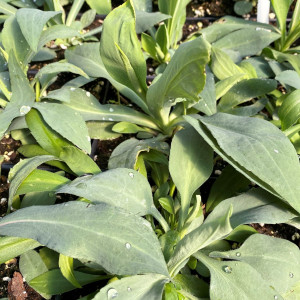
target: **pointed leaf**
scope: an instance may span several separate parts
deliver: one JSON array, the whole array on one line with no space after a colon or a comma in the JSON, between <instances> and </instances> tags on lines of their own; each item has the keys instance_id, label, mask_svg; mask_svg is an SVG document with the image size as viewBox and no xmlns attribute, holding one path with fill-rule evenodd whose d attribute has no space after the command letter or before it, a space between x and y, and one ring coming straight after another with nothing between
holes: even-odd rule
<instances>
[{"instance_id":1,"label":"pointed leaf","mask_svg":"<svg viewBox=\"0 0 300 300\"><path fill-rule=\"evenodd\" d=\"M93 205L75 201L63 204L48 206L37 206L25 208L17 211L3 218L0 222L1 235L19 235L20 237L33 238L49 248L68 256L79 259L86 259L97 263L104 267L108 272L121 275L131 275L143 273L156 273L168 276L168 272L166 266L158 241L155 234L147 221L141 218L114 207L103 204Z\"/></svg>"}]
</instances>

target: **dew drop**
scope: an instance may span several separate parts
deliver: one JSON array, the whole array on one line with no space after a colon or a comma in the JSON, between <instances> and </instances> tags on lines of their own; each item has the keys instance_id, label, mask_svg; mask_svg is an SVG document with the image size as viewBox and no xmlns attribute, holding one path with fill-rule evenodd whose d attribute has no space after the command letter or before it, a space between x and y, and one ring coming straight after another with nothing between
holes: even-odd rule
<instances>
[{"instance_id":1,"label":"dew drop","mask_svg":"<svg viewBox=\"0 0 300 300\"><path fill-rule=\"evenodd\" d=\"M236 254L237 257L240 257L241 255L240 251L239 253L238 251Z\"/></svg>"},{"instance_id":2,"label":"dew drop","mask_svg":"<svg viewBox=\"0 0 300 300\"><path fill-rule=\"evenodd\" d=\"M274 152L278 154L280 152L276 149L274 149Z\"/></svg>"},{"instance_id":3,"label":"dew drop","mask_svg":"<svg viewBox=\"0 0 300 300\"><path fill-rule=\"evenodd\" d=\"M230 273L232 272L232 268L230 266L226 266L223 268L224 272L229 273Z\"/></svg>"},{"instance_id":4,"label":"dew drop","mask_svg":"<svg viewBox=\"0 0 300 300\"><path fill-rule=\"evenodd\" d=\"M277 294L276 296L275 294L274 299L277 300L278 298Z\"/></svg>"},{"instance_id":5,"label":"dew drop","mask_svg":"<svg viewBox=\"0 0 300 300\"><path fill-rule=\"evenodd\" d=\"M23 116L27 114L31 109L31 107L29 106L21 106L20 111L20 115Z\"/></svg>"},{"instance_id":6,"label":"dew drop","mask_svg":"<svg viewBox=\"0 0 300 300\"><path fill-rule=\"evenodd\" d=\"M132 290L129 286L127 289L128 292L131 292Z\"/></svg>"},{"instance_id":7,"label":"dew drop","mask_svg":"<svg viewBox=\"0 0 300 300\"><path fill-rule=\"evenodd\" d=\"M114 109L112 108L109 109L110 112L114 112Z\"/></svg>"},{"instance_id":8,"label":"dew drop","mask_svg":"<svg viewBox=\"0 0 300 300\"><path fill-rule=\"evenodd\" d=\"M134 178L134 174L131 172L130 171L129 176L132 178Z\"/></svg>"},{"instance_id":9,"label":"dew drop","mask_svg":"<svg viewBox=\"0 0 300 300\"><path fill-rule=\"evenodd\" d=\"M131 244L130 243L126 243L125 245L126 249L129 249L127 250L131 249Z\"/></svg>"},{"instance_id":10,"label":"dew drop","mask_svg":"<svg viewBox=\"0 0 300 300\"><path fill-rule=\"evenodd\" d=\"M109 121L113 121L113 118L108 118Z\"/></svg>"},{"instance_id":11,"label":"dew drop","mask_svg":"<svg viewBox=\"0 0 300 300\"><path fill-rule=\"evenodd\" d=\"M86 96L89 97L90 97L91 93L90 92L86 92Z\"/></svg>"},{"instance_id":12,"label":"dew drop","mask_svg":"<svg viewBox=\"0 0 300 300\"><path fill-rule=\"evenodd\" d=\"M109 289L107 292L107 296L108 300L117 298L118 294L117 290L113 288Z\"/></svg>"},{"instance_id":13,"label":"dew drop","mask_svg":"<svg viewBox=\"0 0 300 300\"><path fill-rule=\"evenodd\" d=\"M88 137L87 135L87 139L90 143L91 139L89 136Z\"/></svg>"},{"instance_id":14,"label":"dew drop","mask_svg":"<svg viewBox=\"0 0 300 300\"><path fill-rule=\"evenodd\" d=\"M64 203L64 206L68 206L69 204L68 203Z\"/></svg>"},{"instance_id":15,"label":"dew drop","mask_svg":"<svg viewBox=\"0 0 300 300\"><path fill-rule=\"evenodd\" d=\"M70 88L71 91L75 91L77 89L73 87Z\"/></svg>"},{"instance_id":16,"label":"dew drop","mask_svg":"<svg viewBox=\"0 0 300 300\"><path fill-rule=\"evenodd\" d=\"M294 275L291 271L289 274L290 279L291 278L295 277L294 276Z\"/></svg>"}]
</instances>

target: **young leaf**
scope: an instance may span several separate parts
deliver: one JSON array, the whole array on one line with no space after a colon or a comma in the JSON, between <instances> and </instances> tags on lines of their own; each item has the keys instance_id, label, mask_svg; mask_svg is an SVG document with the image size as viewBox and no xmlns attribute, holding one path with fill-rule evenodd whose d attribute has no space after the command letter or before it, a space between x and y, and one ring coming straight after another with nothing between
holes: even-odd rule
<instances>
[{"instance_id":1,"label":"young leaf","mask_svg":"<svg viewBox=\"0 0 300 300\"><path fill-rule=\"evenodd\" d=\"M257 271L250 266L241 262L227 261L218 261L207 256L201 252L197 252L194 256L208 267L211 273L210 292L210 299L213 300L221 299L227 300L231 299L232 300L252 300L258 297L262 300L274 299L283 300L278 291L277 291L266 281L263 278Z\"/></svg>"},{"instance_id":2,"label":"young leaf","mask_svg":"<svg viewBox=\"0 0 300 300\"><path fill-rule=\"evenodd\" d=\"M105 20L103 24L103 30L101 38L100 50L102 59L105 66L110 75L117 81L130 88L144 99L147 88L146 81L146 65L141 48L140 43L135 32L135 13L131 0L128 0L122 5L111 12Z\"/></svg>"},{"instance_id":3,"label":"young leaf","mask_svg":"<svg viewBox=\"0 0 300 300\"><path fill-rule=\"evenodd\" d=\"M150 13L145 11L136 11L136 33L139 34L148 30L152 28L154 25L159 23L169 18L170 18L170 16L159 12L154 12Z\"/></svg>"},{"instance_id":4,"label":"young leaf","mask_svg":"<svg viewBox=\"0 0 300 300\"><path fill-rule=\"evenodd\" d=\"M117 298L121 300L128 300L132 299L137 300L145 300L143 299L151 300L155 300L162 299L162 295L165 283L170 280L166 277L161 275L155 274L148 274L146 275L142 275L127 277L120 280L115 281L106 286L102 288L98 294L92 299L96 300L109 299Z\"/></svg>"},{"instance_id":5,"label":"young leaf","mask_svg":"<svg viewBox=\"0 0 300 300\"><path fill-rule=\"evenodd\" d=\"M286 20L290 5L291 5L292 1L293 0L283 0L281 1L271 0L272 5L275 11L277 19L278 19L279 26L281 30L281 34L284 36L285 36L286 28Z\"/></svg>"},{"instance_id":6,"label":"young leaf","mask_svg":"<svg viewBox=\"0 0 300 300\"><path fill-rule=\"evenodd\" d=\"M109 272L120 275L133 275L143 273L156 273L168 276L166 265L156 236L150 227L148 222L141 218L112 206L104 204L93 205L75 201L63 204L48 206L35 206L22 209L6 216L0 222L0 226L1 234L12 236L19 235L20 237L33 238L49 248L68 256L79 259L85 259L98 263Z\"/></svg>"},{"instance_id":7,"label":"young leaf","mask_svg":"<svg viewBox=\"0 0 300 300\"><path fill-rule=\"evenodd\" d=\"M39 247L40 245L37 241L30 239L21 238L13 237L1 237L0 240L0 263L2 264L9 260L22 254L32 249Z\"/></svg>"},{"instance_id":8,"label":"young leaf","mask_svg":"<svg viewBox=\"0 0 300 300\"><path fill-rule=\"evenodd\" d=\"M298 89L289 94L284 100L278 112L281 121L282 129L283 130L285 130L289 128L299 120L300 116L300 90Z\"/></svg>"},{"instance_id":9,"label":"young leaf","mask_svg":"<svg viewBox=\"0 0 300 300\"><path fill-rule=\"evenodd\" d=\"M59 266L62 273L65 278L75 287L80 288L82 287L75 277L73 265L73 258L60 254L59 259Z\"/></svg>"},{"instance_id":10,"label":"young leaf","mask_svg":"<svg viewBox=\"0 0 300 300\"><path fill-rule=\"evenodd\" d=\"M300 255L299 248L289 241L259 234L254 234L248 238L240 248L225 252L211 252L208 256L215 258L220 258L239 261L249 265L262 275L262 278L266 281L281 294L285 293L295 284L300 280Z\"/></svg>"},{"instance_id":11,"label":"young leaf","mask_svg":"<svg viewBox=\"0 0 300 300\"><path fill-rule=\"evenodd\" d=\"M208 63L210 54L210 45L201 37L181 45L175 53L163 74L150 86L147 95L147 103L153 115L167 125L168 119L168 114L172 105L176 98L185 98L186 100L191 102L199 100L198 96L204 87L206 78L205 73L205 65Z\"/></svg>"},{"instance_id":12,"label":"young leaf","mask_svg":"<svg viewBox=\"0 0 300 300\"><path fill-rule=\"evenodd\" d=\"M195 119L187 116L186 119L203 137L213 148L219 154L245 176L275 195L280 197L298 211L300 211L300 205L298 199L300 188L299 180L300 176L300 167L297 154L293 146L285 135L276 127L270 123L257 118L243 117L221 113L208 117L199 117L201 124Z\"/></svg>"},{"instance_id":13,"label":"young leaf","mask_svg":"<svg viewBox=\"0 0 300 300\"><path fill-rule=\"evenodd\" d=\"M179 227L182 227L186 218L187 217L191 199L193 194L209 177L212 172L213 166L213 149L201 138L199 138L199 134L191 126L176 133L172 141L170 154L169 165L170 172L173 182L180 192L181 200L181 213L179 223Z\"/></svg>"},{"instance_id":14,"label":"young leaf","mask_svg":"<svg viewBox=\"0 0 300 300\"><path fill-rule=\"evenodd\" d=\"M295 71L291 70L286 70L288 71L284 71L277 75L275 79L279 81L280 83L288 85L296 89L300 89L300 78L299 74Z\"/></svg>"},{"instance_id":15,"label":"young leaf","mask_svg":"<svg viewBox=\"0 0 300 300\"><path fill-rule=\"evenodd\" d=\"M87 0L86 2L92 9L96 10L97 14L107 14L111 11L112 7L111 4L111 0L105 0L101 1L95 0Z\"/></svg>"}]
</instances>

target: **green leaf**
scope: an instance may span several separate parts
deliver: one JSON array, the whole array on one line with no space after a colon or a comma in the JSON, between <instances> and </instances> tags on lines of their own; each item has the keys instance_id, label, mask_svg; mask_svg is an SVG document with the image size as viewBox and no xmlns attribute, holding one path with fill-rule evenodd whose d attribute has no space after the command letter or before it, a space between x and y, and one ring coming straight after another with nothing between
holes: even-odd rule
<instances>
[{"instance_id":1,"label":"green leaf","mask_svg":"<svg viewBox=\"0 0 300 300\"><path fill-rule=\"evenodd\" d=\"M300 90L298 89L288 95L284 100L278 112L281 122L282 130L285 130L289 128L293 125L299 120L300 116Z\"/></svg>"},{"instance_id":2,"label":"green leaf","mask_svg":"<svg viewBox=\"0 0 300 300\"><path fill-rule=\"evenodd\" d=\"M243 264L247 264L253 268L276 290L281 294L285 293L295 284L300 280L300 257L299 248L294 244L286 240L271 237L266 235L254 234L247 239L242 246L238 249L225 252L213 252L208 256L215 258L221 258L243 262Z\"/></svg>"},{"instance_id":3,"label":"green leaf","mask_svg":"<svg viewBox=\"0 0 300 300\"><path fill-rule=\"evenodd\" d=\"M57 190L60 187L70 181L70 180L62 176L48 171L40 170L36 170L32 171L22 182L16 192L15 195L19 195L28 193L32 192L53 191Z\"/></svg>"},{"instance_id":4,"label":"green leaf","mask_svg":"<svg viewBox=\"0 0 300 300\"><path fill-rule=\"evenodd\" d=\"M213 44L214 47L224 50L230 50L237 51L241 57L252 56L256 54L276 40L280 38L280 35L277 33L271 32L264 30L256 30L256 28L247 28L241 29L230 33Z\"/></svg>"},{"instance_id":5,"label":"green leaf","mask_svg":"<svg viewBox=\"0 0 300 300\"><path fill-rule=\"evenodd\" d=\"M153 115L164 124L168 124L168 115L172 105L176 103L176 98L186 98L187 101L194 102L192 101L198 102L198 96L204 87L206 78L205 73L205 65L209 62L210 49L210 45L201 37L192 41L181 44L175 53L167 67L163 73L149 88L147 95L147 103Z\"/></svg>"},{"instance_id":6,"label":"green leaf","mask_svg":"<svg viewBox=\"0 0 300 300\"><path fill-rule=\"evenodd\" d=\"M37 102L34 106L41 114L46 123L53 129L65 138L89 154L91 150L90 139L87 128L83 119L79 113L70 108L60 104L54 103L47 103ZM64 117L58 118L59 114Z\"/></svg>"},{"instance_id":7,"label":"green leaf","mask_svg":"<svg viewBox=\"0 0 300 300\"><path fill-rule=\"evenodd\" d=\"M8 129L11 123L15 118L20 116L20 106L17 106L9 102L3 111L0 111L0 136L1 140L2 138Z\"/></svg>"},{"instance_id":8,"label":"green leaf","mask_svg":"<svg viewBox=\"0 0 300 300\"><path fill-rule=\"evenodd\" d=\"M35 54L32 59L33 62L38 62L42 61L51 60L55 59L57 56L55 51L48 48L44 47Z\"/></svg>"},{"instance_id":9,"label":"green leaf","mask_svg":"<svg viewBox=\"0 0 300 300\"><path fill-rule=\"evenodd\" d=\"M96 0L87 0L86 2L92 9L96 10L97 14L107 14L111 11L112 7L111 4L111 0L104 0L100 1Z\"/></svg>"},{"instance_id":10,"label":"green leaf","mask_svg":"<svg viewBox=\"0 0 300 300\"><path fill-rule=\"evenodd\" d=\"M145 33L142 33L141 36L141 43L144 50L153 58L158 59L157 56L157 52L156 47L157 45L155 40L149 35Z\"/></svg>"},{"instance_id":11,"label":"green leaf","mask_svg":"<svg viewBox=\"0 0 300 300\"><path fill-rule=\"evenodd\" d=\"M276 127L270 123L258 118L242 117L219 113L209 117L199 117L201 120L201 125L197 120L190 117L185 117L188 122L196 129L211 146L214 150L246 177L253 181L275 195L280 197L298 211L300 211L300 207L298 198L300 187L299 183L300 173L300 168L297 154L293 146L285 135Z\"/></svg>"},{"instance_id":12,"label":"green leaf","mask_svg":"<svg viewBox=\"0 0 300 300\"><path fill-rule=\"evenodd\" d=\"M110 122L117 121L115 122L124 121L129 122L155 129L159 129L158 128L153 119L147 115L125 106L121 105L101 105L98 99L88 92L82 89L71 87L64 87L64 88L50 92L46 97L49 98L61 101L67 106L68 106L74 110L79 112L85 121L106 121Z\"/></svg>"},{"instance_id":13,"label":"green leaf","mask_svg":"<svg viewBox=\"0 0 300 300\"><path fill-rule=\"evenodd\" d=\"M145 300L143 299L151 300L155 300L162 299L162 295L165 283L169 281L167 277L161 275L155 274L148 274L146 275L142 275L127 277L113 282L101 289L99 293L92 299L96 300L109 299L117 298L121 300L128 300L132 299L137 300Z\"/></svg>"},{"instance_id":14,"label":"green leaf","mask_svg":"<svg viewBox=\"0 0 300 300\"><path fill-rule=\"evenodd\" d=\"M136 133L146 131L143 128L132 123L128 122L122 122L115 124L112 129L114 132L123 133L129 133L134 134Z\"/></svg>"},{"instance_id":15,"label":"green leaf","mask_svg":"<svg viewBox=\"0 0 300 300\"><path fill-rule=\"evenodd\" d=\"M144 176L133 170L129 169L120 168L111 170L92 176L86 176L78 178L58 189L57 193L65 193L74 195L85 198L91 201L95 204L104 203L121 208L133 214L140 216L151 214L155 208L153 202L151 188L147 180Z\"/></svg>"},{"instance_id":16,"label":"green leaf","mask_svg":"<svg viewBox=\"0 0 300 300\"><path fill-rule=\"evenodd\" d=\"M269 285L257 271L250 266L241 262L227 261L218 261L207 256L201 252L197 252L194 256L209 268L211 274L210 291L210 299L213 300L221 299L228 300L254 300L259 294L259 298L263 300L272 299L284 300L273 287Z\"/></svg>"},{"instance_id":17,"label":"green leaf","mask_svg":"<svg viewBox=\"0 0 300 300\"><path fill-rule=\"evenodd\" d=\"M242 0L243 1L239 1L235 2L234 7L234 9L235 13L241 16L245 14L250 13L253 7L251 2L250 1L246 1Z\"/></svg>"},{"instance_id":18,"label":"green leaf","mask_svg":"<svg viewBox=\"0 0 300 300\"><path fill-rule=\"evenodd\" d=\"M276 14L276 15L282 35L284 36L286 31L286 20L290 5L291 5L292 1L293 0L283 0L281 1L271 0L272 5Z\"/></svg>"},{"instance_id":19,"label":"green leaf","mask_svg":"<svg viewBox=\"0 0 300 300\"><path fill-rule=\"evenodd\" d=\"M222 201L228 198L233 196L237 193L247 188L250 183L250 181L237 171L232 166L228 165L222 170L222 174L218 177L212 186L209 195L206 205L206 210L207 212L211 211Z\"/></svg>"},{"instance_id":20,"label":"green leaf","mask_svg":"<svg viewBox=\"0 0 300 300\"><path fill-rule=\"evenodd\" d=\"M26 281L27 282L29 282L34 278L48 271L47 267L40 256L37 252L33 250L30 250L20 256L19 267L22 274Z\"/></svg>"},{"instance_id":21,"label":"green leaf","mask_svg":"<svg viewBox=\"0 0 300 300\"><path fill-rule=\"evenodd\" d=\"M31 49L36 53L38 49L38 43L45 25L52 18L62 12L58 12L50 11L46 12L36 9L32 9L25 8L17 10L16 17L19 24L22 32L28 43Z\"/></svg>"},{"instance_id":22,"label":"green leaf","mask_svg":"<svg viewBox=\"0 0 300 300\"><path fill-rule=\"evenodd\" d=\"M110 75L117 81L133 90L144 99L147 88L146 81L146 65L140 45L140 43L135 32L135 14L134 9L130 0L128 0L122 5L115 9L108 15L103 24L103 29L101 38L100 51L103 62Z\"/></svg>"},{"instance_id":23,"label":"green leaf","mask_svg":"<svg viewBox=\"0 0 300 300\"><path fill-rule=\"evenodd\" d=\"M40 294L52 295L56 295L60 294L65 293L74 289L75 289L73 285L66 279L64 277L58 269L55 269L42 274L36 277L29 282L29 285L36 290ZM84 285L101 280L106 278L102 275L93 275L82 272L74 271L75 276L81 285Z\"/></svg>"},{"instance_id":24,"label":"green leaf","mask_svg":"<svg viewBox=\"0 0 300 300\"><path fill-rule=\"evenodd\" d=\"M57 158L53 156L49 155L46 155L42 156L38 156L33 158L25 159L16 164L11 170L8 178L11 183L10 184L9 196L8 205L8 210L10 210L10 207L12 203L14 197L19 187L26 177L41 164L52 160L57 160Z\"/></svg>"},{"instance_id":25,"label":"green leaf","mask_svg":"<svg viewBox=\"0 0 300 300\"><path fill-rule=\"evenodd\" d=\"M9 4L4 0L1 0L0 3L0 12L6 15L15 15L15 14L17 11L17 9L13 6Z\"/></svg>"},{"instance_id":26,"label":"green leaf","mask_svg":"<svg viewBox=\"0 0 300 300\"><path fill-rule=\"evenodd\" d=\"M59 266L62 273L65 278L75 287L80 288L82 287L75 277L73 265L73 258L60 254L59 259Z\"/></svg>"},{"instance_id":27,"label":"green leaf","mask_svg":"<svg viewBox=\"0 0 300 300\"><path fill-rule=\"evenodd\" d=\"M142 11L151 12L152 10L152 0L132 0L133 6L134 4L134 9L137 11Z\"/></svg>"},{"instance_id":28,"label":"green leaf","mask_svg":"<svg viewBox=\"0 0 300 300\"><path fill-rule=\"evenodd\" d=\"M219 80L223 80L227 78L232 76L237 75L241 76L243 74L246 78L246 75L244 71L234 63L230 57L223 51L215 47L212 47L212 51L211 62L210 66L214 74Z\"/></svg>"},{"instance_id":29,"label":"green leaf","mask_svg":"<svg viewBox=\"0 0 300 300\"><path fill-rule=\"evenodd\" d=\"M21 203L20 208L23 208L36 205L52 205L54 204L56 200L56 196L55 193L50 192L30 192L32 193L27 193L23 198Z\"/></svg>"},{"instance_id":30,"label":"green leaf","mask_svg":"<svg viewBox=\"0 0 300 300\"><path fill-rule=\"evenodd\" d=\"M279 81L280 83L289 85L290 86L296 89L300 89L300 77L296 71L290 70L286 70L288 71L284 71L277 75L275 79Z\"/></svg>"},{"instance_id":31,"label":"green leaf","mask_svg":"<svg viewBox=\"0 0 300 300\"><path fill-rule=\"evenodd\" d=\"M232 76L231 76L217 82L215 86L216 92L215 91L216 97L216 99L220 99L223 96L234 86L239 82L245 78L245 74L236 74Z\"/></svg>"},{"instance_id":32,"label":"green leaf","mask_svg":"<svg viewBox=\"0 0 300 300\"><path fill-rule=\"evenodd\" d=\"M3 218L0 222L1 234L6 235L19 235L20 237L33 238L49 248L68 256L79 259L86 259L97 263L104 267L108 272L120 275L132 275L142 273L156 273L168 276L166 265L156 236L145 220L132 214L127 213L123 210L104 204L93 205L75 201L57 205L49 206L35 206L22 209L15 212ZM93 245L88 248L87 245ZM43 234L47 231L47 235Z\"/></svg>"},{"instance_id":33,"label":"green leaf","mask_svg":"<svg viewBox=\"0 0 300 300\"><path fill-rule=\"evenodd\" d=\"M91 77L99 78L99 77L108 79L114 87L146 112L149 111L145 103L133 90L117 81L110 76L105 67L100 56L100 50L99 52L100 43L85 43L70 49L66 50L65 55L66 59L71 63L79 67Z\"/></svg>"},{"instance_id":34,"label":"green leaf","mask_svg":"<svg viewBox=\"0 0 300 300\"><path fill-rule=\"evenodd\" d=\"M81 25L82 23L82 28L85 28L92 24L94 20L96 15L96 11L93 9L89 10L88 10L83 13L80 19Z\"/></svg>"},{"instance_id":35,"label":"green leaf","mask_svg":"<svg viewBox=\"0 0 300 300\"><path fill-rule=\"evenodd\" d=\"M277 85L276 80L270 79L259 79L253 78L255 79L249 79L241 81L235 84L221 99L218 105L218 111L223 112L230 113L234 113L235 107L254 98L264 95L271 92L276 89Z\"/></svg>"},{"instance_id":36,"label":"green leaf","mask_svg":"<svg viewBox=\"0 0 300 300\"><path fill-rule=\"evenodd\" d=\"M40 245L39 243L31 239L27 239L14 237L1 237L0 240L0 264L4 263L9 260L22 254L29 250L39 247Z\"/></svg>"},{"instance_id":37,"label":"green leaf","mask_svg":"<svg viewBox=\"0 0 300 300\"><path fill-rule=\"evenodd\" d=\"M87 127L88 127L89 135L92 138L90 139L110 140L112 140L120 137L122 134L114 132L113 130L114 122L101 122L97 121L93 122L94 121L90 121L86 123Z\"/></svg>"},{"instance_id":38,"label":"green leaf","mask_svg":"<svg viewBox=\"0 0 300 300\"><path fill-rule=\"evenodd\" d=\"M198 103L195 105L193 107L199 110L207 115L211 115L215 113L216 113L217 109L216 108L216 91L214 77L213 73L210 71L209 67L206 67L206 81L205 86L203 90L200 95L200 99Z\"/></svg>"},{"instance_id":39,"label":"green leaf","mask_svg":"<svg viewBox=\"0 0 300 300\"><path fill-rule=\"evenodd\" d=\"M194 192L208 179L212 172L213 168L213 150L199 135L195 129L191 127L189 127L176 133L172 141L169 162L169 168L172 179L180 194L181 198L181 213L179 223L179 227L183 226L189 210L190 202Z\"/></svg>"},{"instance_id":40,"label":"green leaf","mask_svg":"<svg viewBox=\"0 0 300 300\"><path fill-rule=\"evenodd\" d=\"M154 25L159 23L169 18L170 18L170 16L159 12L154 12L152 13L144 11L136 11L136 33L139 34L146 31L151 29Z\"/></svg>"},{"instance_id":41,"label":"green leaf","mask_svg":"<svg viewBox=\"0 0 300 300\"><path fill-rule=\"evenodd\" d=\"M132 169L135 169L137 160L139 155L143 152L148 152L152 149L166 153L168 153L169 145L165 142L163 142L164 136L158 136L158 137L150 139L143 140L139 140L132 138L123 142L115 148L110 157L108 165L109 169L119 168L120 167L124 167Z\"/></svg>"}]
</instances>

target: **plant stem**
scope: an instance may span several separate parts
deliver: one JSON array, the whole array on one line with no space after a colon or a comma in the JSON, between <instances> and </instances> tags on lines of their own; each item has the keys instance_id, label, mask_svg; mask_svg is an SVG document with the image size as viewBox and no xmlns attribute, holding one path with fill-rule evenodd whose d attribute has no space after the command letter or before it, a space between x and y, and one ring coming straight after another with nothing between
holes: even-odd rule
<instances>
[{"instance_id":1,"label":"plant stem","mask_svg":"<svg viewBox=\"0 0 300 300\"><path fill-rule=\"evenodd\" d=\"M71 9L68 15L66 22L66 26L71 26L71 24L75 21L76 17L84 3L84 0L75 0L72 5Z\"/></svg>"}]
</instances>

